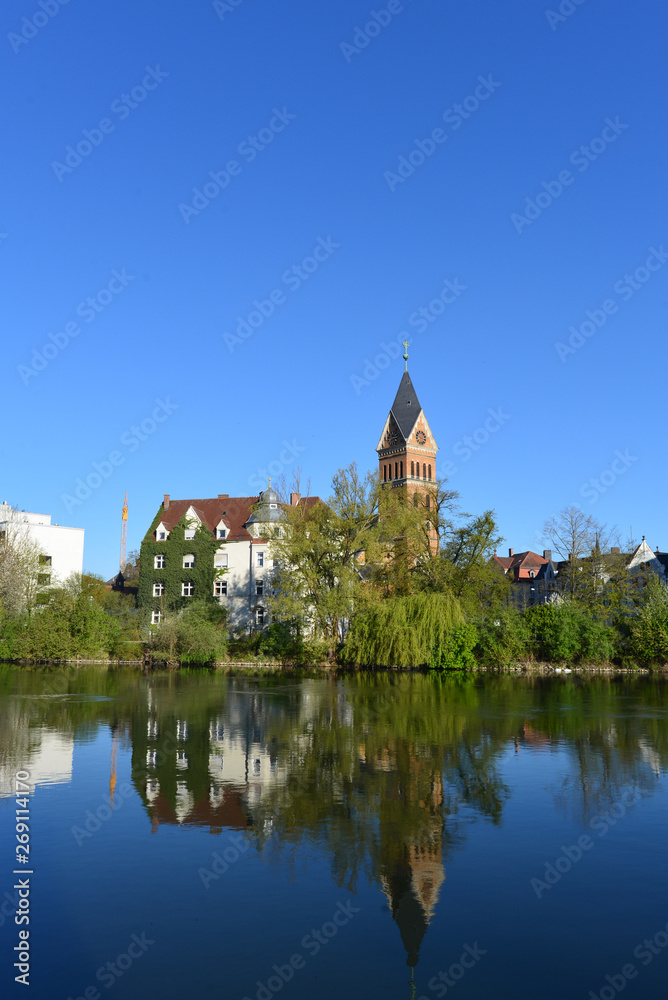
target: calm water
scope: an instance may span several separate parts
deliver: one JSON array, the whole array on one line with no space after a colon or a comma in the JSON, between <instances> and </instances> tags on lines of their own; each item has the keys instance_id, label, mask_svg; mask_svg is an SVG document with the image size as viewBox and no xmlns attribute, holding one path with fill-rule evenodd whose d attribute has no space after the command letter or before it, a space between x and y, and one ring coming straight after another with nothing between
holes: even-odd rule
<instances>
[{"instance_id":1,"label":"calm water","mask_svg":"<svg viewBox=\"0 0 668 1000\"><path fill-rule=\"evenodd\" d=\"M49 672L0 669L0 937L0 995L41 998L228 998L253 1000L323 998L572 998L666 998L668 973L668 805L665 778L668 761L668 688L663 680L490 677L444 681L426 676L322 678L231 678L205 673L155 674L85 669ZM15 775L30 772L30 990L14 983L15 899Z\"/></svg>"}]
</instances>

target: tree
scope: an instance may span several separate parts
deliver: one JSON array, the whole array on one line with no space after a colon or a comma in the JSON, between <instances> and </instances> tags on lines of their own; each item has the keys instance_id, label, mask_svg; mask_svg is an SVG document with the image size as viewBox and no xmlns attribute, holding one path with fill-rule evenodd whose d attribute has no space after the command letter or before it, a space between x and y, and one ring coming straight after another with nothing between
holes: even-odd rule
<instances>
[{"instance_id":1,"label":"tree","mask_svg":"<svg viewBox=\"0 0 668 1000\"><path fill-rule=\"evenodd\" d=\"M560 581L571 597L575 597L593 587L595 591L599 591L605 576L602 557L616 540L616 531L597 521L593 516L585 514L578 506L570 505L544 523L544 533L567 566L560 573Z\"/></svg>"},{"instance_id":2,"label":"tree","mask_svg":"<svg viewBox=\"0 0 668 1000\"><path fill-rule=\"evenodd\" d=\"M223 657L226 653L228 641L227 610L216 602L204 600L198 600L191 603L178 612L168 613L163 622L152 628L151 652L154 659L196 663L209 663Z\"/></svg>"},{"instance_id":3,"label":"tree","mask_svg":"<svg viewBox=\"0 0 668 1000\"><path fill-rule=\"evenodd\" d=\"M29 611L35 605L41 584L40 577L45 574L45 568L40 562L44 557L38 544L31 538L28 527L21 519L20 511L14 509L4 523L0 532L0 603L4 614L10 617L16 617L25 611Z\"/></svg>"}]
</instances>

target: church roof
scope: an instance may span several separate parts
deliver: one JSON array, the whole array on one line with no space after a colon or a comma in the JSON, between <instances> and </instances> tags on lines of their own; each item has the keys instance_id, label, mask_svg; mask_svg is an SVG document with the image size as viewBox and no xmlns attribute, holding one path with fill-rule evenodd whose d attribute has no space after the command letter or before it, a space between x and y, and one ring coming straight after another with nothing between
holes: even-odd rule
<instances>
[{"instance_id":1,"label":"church roof","mask_svg":"<svg viewBox=\"0 0 668 1000\"><path fill-rule=\"evenodd\" d=\"M404 371L391 411L398 426L405 440L408 440L409 436L422 409L409 374Z\"/></svg>"}]
</instances>

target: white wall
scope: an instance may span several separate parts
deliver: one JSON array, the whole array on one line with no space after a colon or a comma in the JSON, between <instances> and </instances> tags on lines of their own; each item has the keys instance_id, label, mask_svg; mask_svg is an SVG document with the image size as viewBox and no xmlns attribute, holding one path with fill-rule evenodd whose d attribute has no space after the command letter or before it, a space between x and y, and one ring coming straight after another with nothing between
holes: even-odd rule
<instances>
[{"instance_id":1,"label":"white wall","mask_svg":"<svg viewBox=\"0 0 668 1000\"><path fill-rule=\"evenodd\" d=\"M52 557L51 568L44 566L43 573L51 573L51 585L62 583L73 573L81 574L83 570L84 529L67 527L51 524L51 515L15 510L3 502L0 506L0 527L4 530L22 530L38 546L42 554Z\"/></svg>"}]
</instances>

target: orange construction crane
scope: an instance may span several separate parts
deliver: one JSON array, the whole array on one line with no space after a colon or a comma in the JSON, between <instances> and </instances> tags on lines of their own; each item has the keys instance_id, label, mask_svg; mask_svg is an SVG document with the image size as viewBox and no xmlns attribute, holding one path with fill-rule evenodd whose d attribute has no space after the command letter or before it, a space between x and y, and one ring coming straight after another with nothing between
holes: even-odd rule
<instances>
[{"instance_id":1,"label":"orange construction crane","mask_svg":"<svg viewBox=\"0 0 668 1000\"><path fill-rule=\"evenodd\" d=\"M120 561L120 568L121 574L124 570L126 565L127 545L127 522L128 514L127 491L126 489L124 500L122 515L122 527L121 538Z\"/></svg>"}]
</instances>

